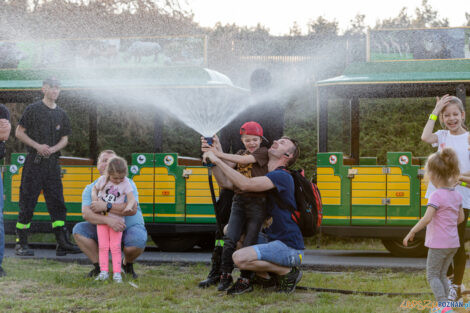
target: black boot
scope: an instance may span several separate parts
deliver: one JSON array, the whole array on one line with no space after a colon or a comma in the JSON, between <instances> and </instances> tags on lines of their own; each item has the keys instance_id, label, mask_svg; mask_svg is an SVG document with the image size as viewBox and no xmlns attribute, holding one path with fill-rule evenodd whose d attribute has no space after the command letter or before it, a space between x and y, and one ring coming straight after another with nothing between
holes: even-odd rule
<instances>
[{"instance_id":1,"label":"black boot","mask_svg":"<svg viewBox=\"0 0 470 313\"><path fill-rule=\"evenodd\" d=\"M27 237L28 237L28 229L16 229L17 236L15 250L15 254L21 256L34 256L34 251L29 248Z\"/></svg>"},{"instance_id":2,"label":"black boot","mask_svg":"<svg viewBox=\"0 0 470 313\"><path fill-rule=\"evenodd\" d=\"M198 286L201 288L205 288L209 287L213 285L217 285L220 280L221 271L220 270L222 252L223 248L219 246L216 246L213 251L213 252L211 260L211 269L206 279L200 282L199 282Z\"/></svg>"},{"instance_id":3,"label":"black boot","mask_svg":"<svg viewBox=\"0 0 470 313\"><path fill-rule=\"evenodd\" d=\"M57 243L56 250L56 255L59 256L64 256L68 253L69 254L74 254L81 253L81 252L80 248L76 245L75 245L70 242L66 227L65 226L62 226L53 228Z\"/></svg>"}]
</instances>

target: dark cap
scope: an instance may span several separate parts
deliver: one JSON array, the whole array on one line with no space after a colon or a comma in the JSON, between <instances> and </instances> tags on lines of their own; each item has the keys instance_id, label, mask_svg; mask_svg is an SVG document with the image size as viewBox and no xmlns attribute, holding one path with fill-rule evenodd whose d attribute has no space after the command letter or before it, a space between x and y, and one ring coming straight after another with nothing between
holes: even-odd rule
<instances>
[{"instance_id":1,"label":"dark cap","mask_svg":"<svg viewBox=\"0 0 470 313\"><path fill-rule=\"evenodd\" d=\"M61 84L59 80L54 77L50 77L43 80L43 85L47 85L46 84L52 87L55 86L60 87Z\"/></svg>"}]
</instances>

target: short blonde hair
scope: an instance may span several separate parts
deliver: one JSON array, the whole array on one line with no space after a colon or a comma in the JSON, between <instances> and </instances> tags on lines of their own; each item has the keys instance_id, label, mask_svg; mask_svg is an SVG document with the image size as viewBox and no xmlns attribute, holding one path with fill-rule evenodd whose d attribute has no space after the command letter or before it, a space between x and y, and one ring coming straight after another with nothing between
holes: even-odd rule
<instances>
[{"instance_id":1,"label":"short blonde hair","mask_svg":"<svg viewBox=\"0 0 470 313\"><path fill-rule=\"evenodd\" d=\"M455 152L452 148L445 148L438 152L434 153L429 156L425 166L426 174L427 178L436 183L442 184L447 186L456 183L460 174L458 158Z\"/></svg>"}]
</instances>

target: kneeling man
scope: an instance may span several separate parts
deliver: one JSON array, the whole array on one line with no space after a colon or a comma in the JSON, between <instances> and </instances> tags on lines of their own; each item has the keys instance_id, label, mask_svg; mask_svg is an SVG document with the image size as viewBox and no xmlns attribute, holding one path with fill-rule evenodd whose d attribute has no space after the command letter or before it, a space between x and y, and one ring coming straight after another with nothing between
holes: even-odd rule
<instances>
[{"instance_id":1,"label":"kneeling man","mask_svg":"<svg viewBox=\"0 0 470 313\"><path fill-rule=\"evenodd\" d=\"M302 235L299 227L291 217L291 212L278 206L274 193L278 193L282 201L296 208L294 184L291 174L284 169L289 166L294 164L299 155L298 142L285 136L274 142L269 150L268 174L259 177L249 178L242 175L217 158L213 152L209 151L204 154L204 159L209 159L215 166L213 171L218 183L224 188L229 188L234 185L245 192L258 192L269 191L267 199L267 209L273 219L272 225L266 230L261 242L256 245L243 248L233 253L233 260L240 270L249 270L257 273L254 280L266 287L276 282L279 292L292 293L302 276L302 272L298 269L303 257L304 244ZM268 272L277 275L271 278ZM245 283L249 285L254 282L246 281ZM244 289L251 292L252 287Z\"/></svg>"}]
</instances>

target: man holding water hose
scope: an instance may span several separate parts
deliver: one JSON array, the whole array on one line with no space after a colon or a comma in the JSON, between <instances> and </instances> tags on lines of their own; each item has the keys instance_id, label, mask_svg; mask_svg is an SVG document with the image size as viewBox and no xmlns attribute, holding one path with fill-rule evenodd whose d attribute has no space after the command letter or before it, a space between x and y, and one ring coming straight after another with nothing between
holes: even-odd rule
<instances>
[{"instance_id":1,"label":"man holding water hose","mask_svg":"<svg viewBox=\"0 0 470 313\"><path fill-rule=\"evenodd\" d=\"M241 140L239 130L241 125L250 121L254 121L258 123L262 126L265 140L262 141L261 146L269 148L274 139L280 138L283 134L284 122L284 109L278 102L267 96L272 86L272 80L270 72L262 67L254 71L250 78L251 98L246 100L253 102L253 105L243 112L233 121L221 130L220 135L220 142L224 153L230 153L234 154L245 148ZM223 234L220 230L228 223L232 203L232 199L234 195L233 191L228 189L221 189L217 203L214 209L217 210L217 214L218 218L215 236L215 245L211 260L211 269L206 279L199 283L199 287L205 288L219 283L221 272L221 257L224 243L223 238Z\"/></svg>"},{"instance_id":2,"label":"man holding water hose","mask_svg":"<svg viewBox=\"0 0 470 313\"><path fill-rule=\"evenodd\" d=\"M277 192L282 201L296 208L293 179L289 172L285 171L286 167L293 165L299 156L298 142L285 136L280 139L275 141L269 150L268 173L264 176L249 178L239 173L226 164L211 151L206 152L203 157L205 161L209 161L215 165L213 172L218 182L227 187L234 186L245 192L262 192L269 191L267 199L267 207L273 219L272 225L268 228L258 244L240 249L233 254L233 260L239 269L256 272L255 280L263 286L270 285L269 281L275 281L279 292L292 293L302 276L302 272L298 268L302 261L304 247L303 238L299 227L293 220L289 211L278 206L274 192Z\"/></svg>"}]
</instances>

